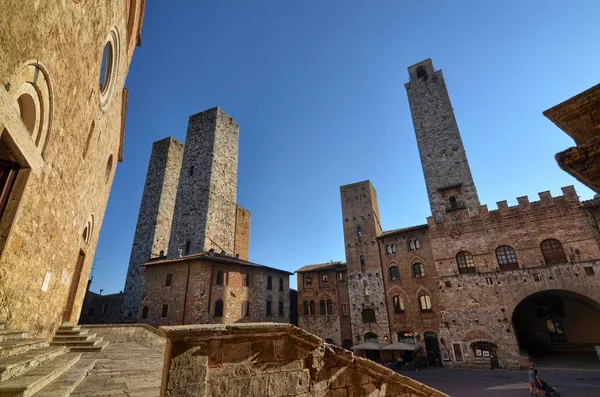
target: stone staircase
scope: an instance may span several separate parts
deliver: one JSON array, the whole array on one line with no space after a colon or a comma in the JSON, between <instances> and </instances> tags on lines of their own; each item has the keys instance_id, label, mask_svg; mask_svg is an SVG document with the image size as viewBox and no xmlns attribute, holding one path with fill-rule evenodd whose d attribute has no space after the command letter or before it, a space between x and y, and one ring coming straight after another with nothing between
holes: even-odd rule
<instances>
[{"instance_id":1,"label":"stone staircase","mask_svg":"<svg viewBox=\"0 0 600 397\"><path fill-rule=\"evenodd\" d=\"M69 397L86 376L96 365L96 359L90 358L82 358L82 354L65 345L53 345L45 339L26 338L27 331L4 329L4 325L0 323L0 397ZM102 340L92 342L92 347L97 350Z\"/></svg>"},{"instance_id":2,"label":"stone staircase","mask_svg":"<svg viewBox=\"0 0 600 397\"><path fill-rule=\"evenodd\" d=\"M101 352L109 343L108 341L104 341L102 337L98 337L94 334L88 334L86 330L81 330L79 326L74 326L68 323L63 323L56 332L54 337L50 343L50 346L64 346L69 347L71 352Z\"/></svg>"}]
</instances>

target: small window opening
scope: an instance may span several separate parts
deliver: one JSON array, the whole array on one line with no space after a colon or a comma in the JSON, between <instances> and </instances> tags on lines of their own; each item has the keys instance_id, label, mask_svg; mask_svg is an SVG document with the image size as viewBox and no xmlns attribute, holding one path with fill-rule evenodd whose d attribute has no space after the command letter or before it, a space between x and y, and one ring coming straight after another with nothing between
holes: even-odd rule
<instances>
[{"instance_id":1,"label":"small window opening","mask_svg":"<svg viewBox=\"0 0 600 397\"><path fill-rule=\"evenodd\" d=\"M172 274L170 273L166 275L166 281L165 286L171 286L172 284Z\"/></svg>"},{"instance_id":2,"label":"small window opening","mask_svg":"<svg viewBox=\"0 0 600 397\"><path fill-rule=\"evenodd\" d=\"M161 316L162 318L166 318L168 315L168 304L163 304L162 309Z\"/></svg>"},{"instance_id":3,"label":"small window opening","mask_svg":"<svg viewBox=\"0 0 600 397\"><path fill-rule=\"evenodd\" d=\"M451 196L449 197L450 207L453 208L457 208L458 204L455 196Z\"/></svg>"},{"instance_id":4,"label":"small window opening","mask_svg":"<svg viewBox=\"0 0 600 397\"><path fill-rule=\"evenodd\" d=\"M423 78L427 76L427 73L425 67L421 66L419 66L418 68L417 66L416 73L418 78Z\"/></svg>"},{"instance_id":5,"label":"small window opening","mask_svg":"<svg viewBox=\"0 0 600 397\"><path fill-rule=\"evenodd\" d=\"M142 315L141 318L144 319L148 318L149 307L148 306L144 306L142 311Z\"/></svg>"}]
</instances>

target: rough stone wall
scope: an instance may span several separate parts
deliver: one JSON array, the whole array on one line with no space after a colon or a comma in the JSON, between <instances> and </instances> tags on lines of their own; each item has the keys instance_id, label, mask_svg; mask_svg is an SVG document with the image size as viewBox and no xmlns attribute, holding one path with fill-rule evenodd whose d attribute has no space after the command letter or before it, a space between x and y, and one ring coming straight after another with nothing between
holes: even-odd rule
<instances>
[{"instance_id":1,"label":"rough stone wall","mask_svg":"<svg viewBox=\"0 0 600 397\"><path fill-rule=\"evenodd\" d=\"M29 329L29 336L50 336L61 323L71 288L73 283L73 308L63 317L74 323L78 321L117 162L121 160L126 103L126 96L123 89L133 51L132 36L138 36L144 6L131 1L128 16L126 7L117 2L2 2L0 17L0 78L3 88L0 93L0 159L18 162L21 167L0 224L0 319L7 322L9 328ZM112 28L115 33L117 47L109 93L103 108L99 85L102 52ZM37 146L19 114L18 98L24 91L39 99L36 108L35 122L44 137ZM80 254L85 255L79 277L74 277ZM83 231L88 222L91 226L87 238L83 239Z\"/></svg>"},{"instance_id":2,"label":"rough stone wall","mask_svg":"<svg viewBox=\"0 0 600 397\"><path fill-rule=\"evenodd\" d=\"M174 259L181 251L184 255L212 250L234 254L238 153L239 125L221 109L217 107L190 116L175 208L168 255ZM188 244L190 252L185 252Z\"/></svg>"},{"instance_id":3,"label":"rough stone wall","mask_svg":"<svg viewBox=\"0 0 600 397\"><path fill-rule=\"evenodd\" d=\"M338 272L335 268L330 268L321 270L302 272L298 273L299 300L298 298L299 327L319 336L324 339L328 339L333 340L335 344L341 346L343 342L341 325L342 315L342 304L349 305L346 283L339 283ZM320 300L332 300L332 312L325 314L321 313L320 308ZM304 301L310 302L311 300L315 302L315 312L308 315L304 313ZM339 290L346 290L346 301L339 301ZM321 281L323 275L327 275L328 283L324 285ZM306 277L311 277L312 282L312 286L305 284ZM344 335L346 339L352 339L346 330Z\"/></svg>"},{"instance_id":4,"label":"rough stone wall","mask_svg":"<svg viewBox=\"0 0 600 397\"><path fill-rule=\"evenodd\" d=\"M243 260L249 260L250 227L251 217L251 212L238 205L236 205L236 218L235 229L234 252L236 256Z\"/></svg>"},{"instance_id":5,"label":"rough stone wall","mask_svg":"<svg viewBox=\"0 0 600 397\"><path fill-rule=\"evenodd\" d=\"M130 258L124 292L124 321L135 321L138 317L139 304L144 280L144 269L143 264L152 257L159 256L161 251L167 252L168 248L176 196L184 149L183 144L171 137L154 142L150 159Z\"/></svg>"},{"instance_id":6,"label":"rough stone wall","mask_svg":"<svg viewBox=\"0 0 600 397\"><path fill-rule=\"evenodd\" d=\"M435 72L430 58L408 68L410 79L405 85L407 92L423 170L432 214L434 218L439 219L446 211L450 196L454 196L468 208L474 209L480 205L479 200L453 110L441 69ZM445 192L439 190L447 187L461 185L457 192ZM422 67L427 74L423 77L419 77L416 72Z\"/></svg>"},{"instance_id":7,"label":"rough stone wall","mask_svg":"<svg viewBox=\"0 0 600 397\"><path fill-rule=\"evenodd\" d=\"M383 273L376 236L381 233L381 227L376 192L369 181L366 181L340 187L343 219L349 294L353 342L356 344L364 341L364 335L369 332L377 334L381 342L385 336L389 336L389 326L383 280ZM377 323L362 323L362 314L364 309L374 309ZM364 256L365 262L365 271L361 271L360 256ZM360 236L357 231L359 226L361 231Z\"/></svg>"},{"instance_id":8,"label":"rough stone wall","mask_svg":"<svg viewBox=\"0 0 600 397\"><path fill-rule=\"evenodd\" d=\"M350 301L348 285L348 276L345 264L343 270L338 270L338 277L336 277L338 306L338 314L340 318L340 334L342 345L343 347L347 348L353 345L352 328L350 313ZM345 316L343 312L343 305L348 305L348 311ZM343 273L344 277L343 281L340 280L339 273Z\"/></svg>"},{"instance_id":9,"label":"rough stone wall","mask_svg":"<svg viewBox=\"0 0 600 397\"><path fill-rule=\"evenodd\" d=\"M168 338L161 391L161 396L257 396L322 396L335 397L350 396L443 397L442 393L368 360L357 357L348 351L325 343L322 339L293 326L280 324L247 324L230 326L200 326L166 327L162 329Z\"/></svg>"},{"instance_id":10,"label":"rough stone wall","mask_svg":"<svg viewBox=\"0 0 600 397\"><path fill-rule=\"evenodd\" d=\"M102 295L89 291L86 294L78 324L115 324L121 322L123 318L123 294L119 293L106 295Z\"/></svg>"},{"instance_id":11,"label":"rough stone wall","mask_svg":"<svg viewBox=\"0 0 600 397\"><path fill-rule=\"evenodd\" d=\"M182 262L146 265L146 279L141 307L148 306L148 315L146 319L140 317L139 321L154 326L178 324L235 323L269 321L289 323L290 302L289 285L289 275L260 267L226 264L204 260L192 259ZM216 300L223 300L223 317L214 317ZM216 285L217 271L224 271L226 285ZM272 307L272 316L266 316L266 305L267 297L271 297ZM250 274L250 287L242 286L242 273ZM242 304L245 300L249 302L249 316L242 316ZM167 317L161 317L163 304L169 304ZM267 290L267 278L270 274L273 280L272 290ZM165 286L167 274L172 274L172 286ZM284 314L279 316L279 301L284 301ZM279 291L279 278L284 279L283 291Z\"/></svg>"},{"instance_id":12,"label":"rough stone wall","mask_svg":"<svg viewBox=\"0 0 600 397\"><path fill-rule=\"evenodd\" d=\"M392 332L391 341L398 341L398 333L406 331L422 335L426 332L433 332L437 333L444 308L438 292L439 286L439 279L435 263L427 226L410 228L406 230L386 235L378 239L381 256L383 263L385 277L384 282L387 308ZM423 312L420 306L419 297L423 294L430 296L432 305L432 312ZM412 268L413 263L423 263L425 271L425 277L413 277ZM404 312L395 312L393 296L400 296L404 304ZM389 269L393 266L398 266L400 273L400 280L391 280ZM418 239L419 249L410 250L409 240ZM396 244L396 253L388 254L387 245Z\"/></svg>"}]
</instances>

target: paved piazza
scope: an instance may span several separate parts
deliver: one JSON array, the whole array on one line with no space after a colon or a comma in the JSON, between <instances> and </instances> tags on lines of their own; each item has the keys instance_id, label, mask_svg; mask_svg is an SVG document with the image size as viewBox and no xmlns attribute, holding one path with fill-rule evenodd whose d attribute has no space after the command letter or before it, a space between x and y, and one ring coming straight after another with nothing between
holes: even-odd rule
<instances>
[{"instance_id":1,"label":"paved piazza","mask_svg":"<svg viewBox=\"0 0 600 397\"><path fill-rule=\"evenodd\" d=\"M403 374L446 393L453 397L525 397L529 395L526 371L506 371L502 370L478 371L471 371L440 369L427 369L420 372L408 372ZM550 384L558 389L563 397L591 397L600 396L600 371L594 370L579 370L575 371L565 370L545 370L541 369L539 374Z\"/></svg>"},{"instance_id":2,"label":"paved piazza","mask_svg":"<svg viewBox=\"0 0 600 397\"><path fill-rule=\"evenodd\" d=\"M164 354L135 343L117 343L111 342L107 348L101 353L85 353L84 356L94 357L98 360L95 367L72 395L73 397L96 396L159 397L162 373L163 355Z\"/></svg>"}]
</instances>

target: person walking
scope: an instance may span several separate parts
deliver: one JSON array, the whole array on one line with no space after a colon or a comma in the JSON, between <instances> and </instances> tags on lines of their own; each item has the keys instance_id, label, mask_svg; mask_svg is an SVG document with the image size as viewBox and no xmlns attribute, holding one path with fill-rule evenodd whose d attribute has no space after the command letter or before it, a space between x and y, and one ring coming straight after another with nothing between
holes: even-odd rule
<instances>
[{"instance_id":1,"label":"person walking","mask_svg":"<svg viewBox=\"0 0 600 397\"><path fill-rule=\"evenodd\" d=\"M533 365L532 363L529 368L528 372L527 372L529 384L530 396L534 396L534 391L537 395L536 381L536 377L535 370Z\"/></svg>"}]
</instances>

